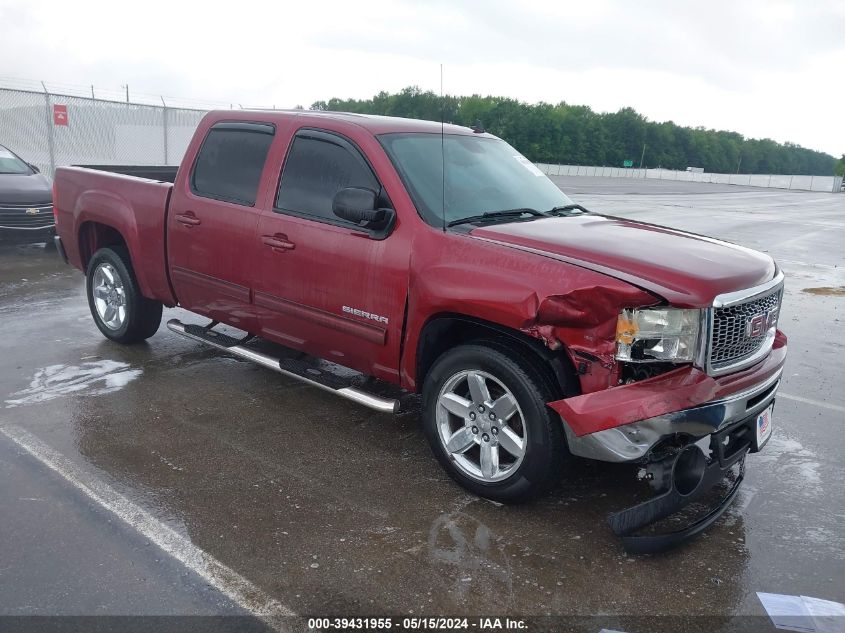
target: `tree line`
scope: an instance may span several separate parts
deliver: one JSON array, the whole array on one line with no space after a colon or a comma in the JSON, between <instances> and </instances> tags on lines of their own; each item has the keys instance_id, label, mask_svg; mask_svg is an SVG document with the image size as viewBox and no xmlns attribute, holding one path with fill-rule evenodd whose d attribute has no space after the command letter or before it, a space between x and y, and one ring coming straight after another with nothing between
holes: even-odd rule
<instances>
[{"instance_id":1,"label":"tree line","mask_svg":"<svg viewBox=\"0 0 845 633\"><path fill-rule=\"evenodd\" d=\"M782 144L769 139L749 139L736 132L680 126L671 121L661 122L650 121L630 107L611 113L594 112L589 106L544 103L530 104L508 98L478 95L441 97L432 91L423 91L414 85L393 94L383 91L369 99L332 99L313 103L311 109L373 114L432 120L471 126L480 121L486 130L504 139L534 162L584 165L623 166L623 161L632 161L634 166L653 167L682 170L688 167L703 167L707 172L728 173L764 173L832 175L837 161L833 156L791 143Z\"/></svg>"}]
</instances>

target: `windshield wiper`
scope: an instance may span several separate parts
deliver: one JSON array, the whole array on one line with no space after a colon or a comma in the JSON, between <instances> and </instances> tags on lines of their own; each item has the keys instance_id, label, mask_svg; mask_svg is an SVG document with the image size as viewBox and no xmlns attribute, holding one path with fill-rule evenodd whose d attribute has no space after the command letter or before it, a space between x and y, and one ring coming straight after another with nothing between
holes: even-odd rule
<instances>
[{"instance_id":1,"label":"windshield wiper","mask_svg":"<svg viewBox=\"0 0 845 633\"><path fill-rule=\"evenodd\" d=\"M485 212L481 214L466 217L451 221L447 225L449 227L465 223L480 222L498 219L517 218L527 214L536 217L544 217L546 214L531 208L518 208L514 209Z\"/></svg>"},{"instance_id":2,"label":"windshield wiper","mask_svg":"<svg viewBox=\"0 0 845 633\"><path fill-rule=\"evenodd\" d=\"M547 214L556 216L571 215L577 215L571 213L576 210L580 213L589 213L589 210L579 204L574 203L555 207L549 210Z\"/></svg>"}]
</instances>

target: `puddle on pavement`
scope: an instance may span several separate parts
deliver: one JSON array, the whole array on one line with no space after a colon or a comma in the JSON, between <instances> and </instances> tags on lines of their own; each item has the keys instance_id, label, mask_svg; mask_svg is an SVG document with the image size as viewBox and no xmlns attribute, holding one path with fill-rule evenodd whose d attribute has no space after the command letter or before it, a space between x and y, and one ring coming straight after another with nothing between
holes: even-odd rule
<instances>
[{"instance_id":1,"label":"puddle on pavement","mask_svg":"<svg viewBox=\"0 0 845 633\"><path fill-rule=\"evenodd\" d=\"M822 287L804 288L802 292L809 294L824 296L836 296L845 297L845 286L841 286L839 287Z\"/></svg>"},{"instance_id":2,"label":"puddle on pavement","mask_svg":"<svg viewBox=\"0 0 845 633\"><path fill-rule=\"evenodd\" d=\"M73 365L56 364L37 370L27 388L11 394L5 401L7 408L44 402L73 393L81 393L85 395L99 395L111 393L122 388L142 374L142 369L131 369L129 364L110 360L100 360Z\"/></svg>"},{"instance_id":3,"label":"puddle on pavement","mask_svg":"<svg viewBox=\"0 0 845 633\"><path fill-rule=\"evenodd\" d=\"M782 436L773 436L763 451L753 457L759 464L776 465L780 473L789 472L797 476L786 479L796 490L800 494L804 496L816 496L822 493L822 480L820 472L821 465L816 454L812 451L806 448L799 442L791 438Z\"/></svg>"}]
</instances>

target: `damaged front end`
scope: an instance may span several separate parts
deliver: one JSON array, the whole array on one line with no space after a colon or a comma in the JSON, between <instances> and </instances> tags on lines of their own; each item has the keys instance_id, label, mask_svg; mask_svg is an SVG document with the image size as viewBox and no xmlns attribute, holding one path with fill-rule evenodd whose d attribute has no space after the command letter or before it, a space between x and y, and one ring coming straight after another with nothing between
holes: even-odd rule
<instances>
[{"instance_id":1,"label":"damaged front end","mask_svg":"<svg viewBox=\"0 0 845 633\"><path fill-rule=\"evenodd\" d=\"M579 456L606 461L638 464L637 479L648 481L657 496L643 503L611 515L608 522L629 553L651 553L675 546L701 533L725 511L735 496L742 481L745 455L761 449L756 430L762 415L770 419L786 356L785 338L779 338L779 343L764 363L737 376L712 378L692 368L682 369L649 380L550 404L562 417L570 451ZM732 469L737 470L727 493L713 505L707 515L681 530L657 535L636 535L638 531L700 500L730 475ZM595 432L576 435L574 428L586 429L598 421L604 426L630 418L635 420ZM637 420L646 411L659 414ZM614 420L611 411L619 412Z\"/></svg>"},{"instance_id":2,"label":"damaged front end","mask_svg":"<svg viewBox=\"0 0 845 633\"><path fill-rule=\"evenodd\" d=\"M742 481L745 455L760 449L755 432L762 416L770 416L786 357L786 337L776 328L783 283L782 274L770 282L743 292L717 296L711 307L679 309L661 304L642 290L636 298L613 292L575 292L546 299L539 308L536 323L525 332L543 340L549 348L566 350L580 380L581 393L547 404L561 416L570 452L583 458L639 465L638 478L649 482L656 496L650 500L609 516L609 523L630 553L648 553L671 547L702 532L722 514L734 498ZM731 481L727 491L703 517L681 530L663 534L637 535L639 531L706 497L724 481ZM733 340L746 335L744 356L724 361L720 328L737 327Z\"/></svg>"},{"instance_id":3,"label":"damaged front end","mask_svg":"<svg viewBox=\"0 0 845 633\"><path fill-rule=\"evenodd\" d=\"M690 444L683 447L663 447L663 451L651 454L649 462L638 470L638 478L648 481L657 495L647 501L610 515L607 521L615 534L621 538L626 551L633 554L648 554L666 550L700 534L722 515L734 499L743 480L746 454L754 448L754 418L710 435L709 446L705 449L698 444ZM727 490L718 502L703 516L682 529L666 533L637 535L637 532L670 516L702 498L720 483L732 477Z\"/></svg>"},{"instance_id":4,"label":"damaged front end","mask_svg":"<svg viewBox=\"0 0 845 633\"><path fill-rule=\"evenodd\" d=\"M623 282L609 280L606 286L591 286L576 288L565 294L549 296L540 302L533 320L521 329L523 333L540 340L551 350L565 350L579 379L581 394L604 390L620 381L620 366L616 358L616 336L619 314L629 306L645 307L657 304L660 300L652 294Z\"/></svg>"}]
</instances>

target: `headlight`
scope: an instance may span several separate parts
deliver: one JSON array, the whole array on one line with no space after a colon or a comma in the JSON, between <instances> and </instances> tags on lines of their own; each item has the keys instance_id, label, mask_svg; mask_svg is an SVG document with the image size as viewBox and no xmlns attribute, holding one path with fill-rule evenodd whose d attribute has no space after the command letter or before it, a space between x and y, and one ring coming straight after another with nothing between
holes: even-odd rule
<instances>
[{"instance_id":1,"label":"headlight","mask_svg":"<svg viewBox=\"0 0 845 633\"><path fill-rule=\"evenodd\" d=\"M632 362L692 362L695 358L698 350L701 310L689 309L659 308L661 309L625 309L618 316L616 338L617 345L616 360Z\"/></svg>"}]
</instances>

